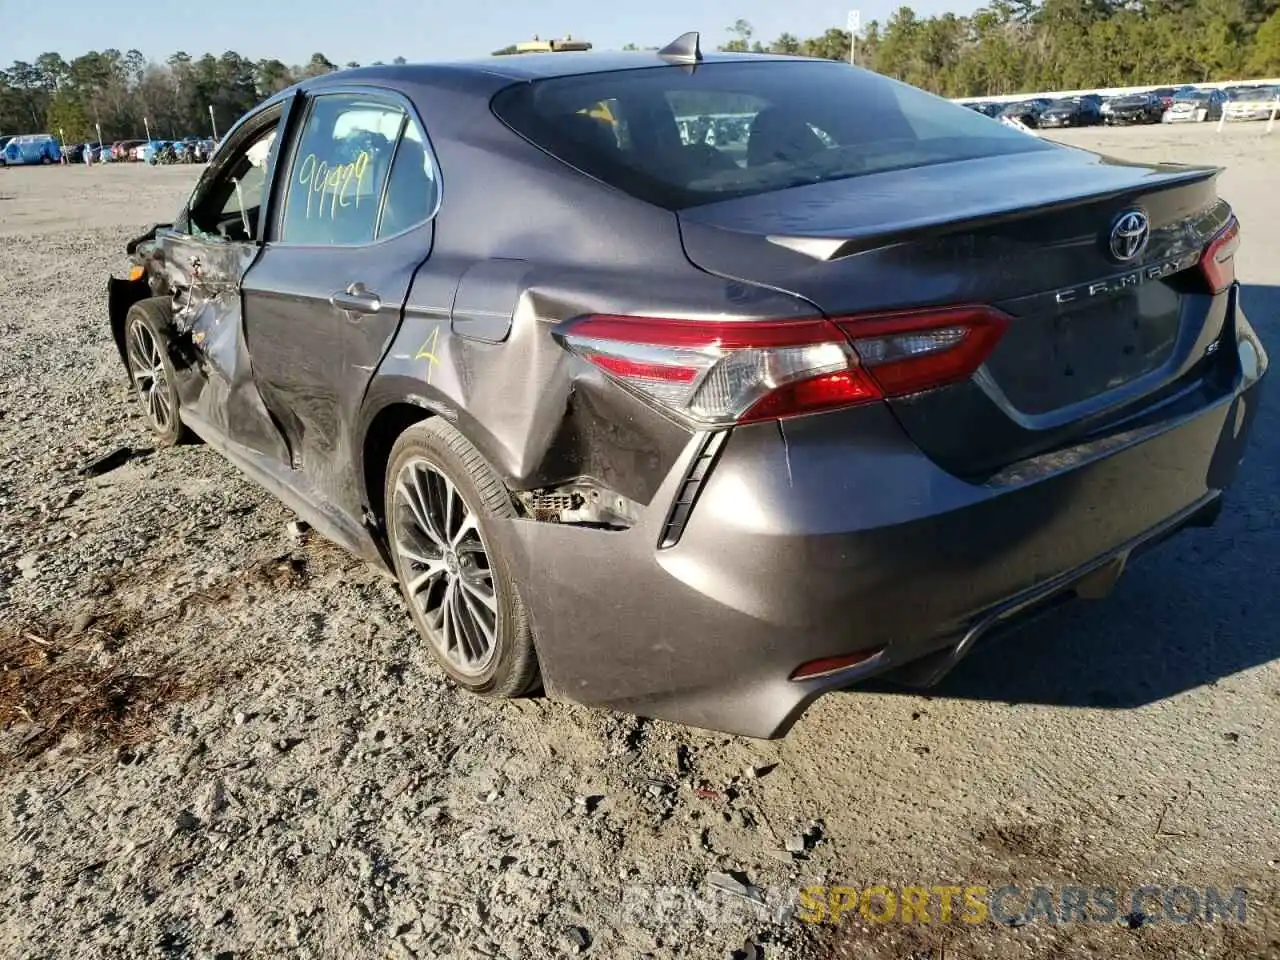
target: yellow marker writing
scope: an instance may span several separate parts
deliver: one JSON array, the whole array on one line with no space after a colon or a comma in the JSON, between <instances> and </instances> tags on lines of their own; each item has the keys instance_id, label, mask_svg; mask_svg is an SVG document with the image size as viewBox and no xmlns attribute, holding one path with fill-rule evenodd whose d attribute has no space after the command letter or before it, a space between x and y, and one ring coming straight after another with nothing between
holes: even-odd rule
<instances>
[{"instance_id":1,"label":"yellow marker writing","mask_svg":"<svg viewBox=\"0 0 1280 960\"><path fill-rule=\"evenodd\" d=\"M339 206L347 208L353 199L357 210L361 196L361 190L371 159L369 151L361 151L353 161L331 167L313 153L303 158L298 167L298 184L307 188L307 196L305 216L309 219L314 211L317 216L324 216L327 211L332 220Z\"/></svg>"},{"instance_id":2,"label":"yellow marker writing","mask_svg":"<svg viewBox=\"0 0 1280 960\"><path fill-rule=\"evenodd\" d=\"M434 369L440 362L435 352L438 344L439 328L438 323L427 340L419 349L412 359L417 360L424 359L428 361L427 376L427 383L431 385Z\"/></svg>"}]
</instances>

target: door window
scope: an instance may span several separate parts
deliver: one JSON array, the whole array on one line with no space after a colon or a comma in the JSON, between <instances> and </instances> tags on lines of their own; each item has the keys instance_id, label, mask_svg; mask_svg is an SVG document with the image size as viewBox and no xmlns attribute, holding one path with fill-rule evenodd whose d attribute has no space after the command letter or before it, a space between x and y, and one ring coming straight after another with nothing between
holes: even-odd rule
<instances>
[{"instance_id":1,"label":"door window","mask_svg":"<svg viewBox=\"0 0 1280 960\"><path fill-rule=\"evenodd\" d=\"M207 186L202 188L192 205L190 219L193 232L212 235L239 242L251 242L257 235L258 222L267 196L269 163L276 137L277 126L275 121L249 138L244 145L236 150L229 162Z\"/></svg>"},{"instance_id":2,"label":"door window","mask_svg":"<svg viewBox=\"0 0 1280 960\"><path fill-rule=\"evenodd\" d=\"M344 245L370 243L375 237L384 186L406 115L399 107L358 95L335 94L316 97L311 104L290 165L278 238L282 242L313 245Z\"/></svg>"},{"instance_id":3,"label":"door window","mask_svg":"<svg viewBox=\"0 0 1280 960\"><path fill-rule=\"evenodd\" d=\"M419 225L434 216L438 204L440 188L435 166L421 129L415 119L409 117L392 162L381 219L377 231L378 238L393 236Z\"/></svg>"}]
</instances>

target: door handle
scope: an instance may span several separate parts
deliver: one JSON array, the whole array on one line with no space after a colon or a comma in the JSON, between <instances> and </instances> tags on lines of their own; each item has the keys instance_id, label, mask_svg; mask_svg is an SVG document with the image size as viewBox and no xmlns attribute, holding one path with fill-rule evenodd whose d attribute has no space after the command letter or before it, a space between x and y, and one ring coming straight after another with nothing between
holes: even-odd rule
<instances>
[{"instance_id":1,"label":"door handle","mask_svg":"<svg viewBox=\"0 0 1280 960\"><path fill-rule=\"evenodd\" d=\"M330 295L329 302L336 308L353 313L364 314L376 314L382 309L382 301L378 295L367 290L362 283L357 282L349 285L345 290L337 291Z\"/></svg>"}]
</instances>

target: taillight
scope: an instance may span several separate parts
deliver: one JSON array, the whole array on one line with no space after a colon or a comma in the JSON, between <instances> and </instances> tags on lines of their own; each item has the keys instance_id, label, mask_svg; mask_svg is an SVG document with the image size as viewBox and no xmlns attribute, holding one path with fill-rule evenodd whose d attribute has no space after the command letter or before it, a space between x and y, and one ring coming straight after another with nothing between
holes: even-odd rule
<instances>
[{"instance_id":1,"label":"taillight","mask_svg":"<svg viewBox=\"0 0 1280 960\"><path fill-rule=\"evenodd\" d=\"M557 336L567 348L649 399L695 423L711 426L782 418L858 404L927 389L969 377L985 359L1003 331L1007 317L987 307L961 307L848 318L724 322L590 315L567 322Z\"/></svg>"},{"instance_id":2,"label":"taillight","mask_svg":"<svg viewBox=\"0 0 1280 960\"><path fill-rule=\"evenodd\" d=\"M648 398L695 422L714 425L790 416L879 398L879 391L858 367L857 359L839 329L827 320L757 321L729 322L590 315L569 322L558 335L566 347Z\"/></svg>"},{"instance_id":3,"label":"taillight","mask_svg":"<svg viewBox=\"0 0 1280 960\"><path fill-rule=\"evenodd\" d=\"M848 336L863 365L885 395L891 397L915 393L968 379L988 357L1007 327L1008 316L990 307L978 305L898 312L838 320L838 324Z\"/></svg>"},{"instance_id":4,"label":"taillight","mask_svg":"<svg viewBox=\"0 0 1280 960\"><path fill-rule=\"evenodd\" d=\"M1234 256L1239 245L1239 221L1233 216L1228 224L1215 236L1206 249L1200 260L1200 268L1214 294L1221 293L1231 286L1235 279Z\"/></svg>"}]
</instances>

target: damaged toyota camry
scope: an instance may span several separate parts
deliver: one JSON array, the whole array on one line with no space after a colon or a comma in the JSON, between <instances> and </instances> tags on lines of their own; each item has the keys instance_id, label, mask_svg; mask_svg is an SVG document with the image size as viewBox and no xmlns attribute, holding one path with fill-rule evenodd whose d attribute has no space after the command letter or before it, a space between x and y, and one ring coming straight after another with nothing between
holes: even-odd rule
<instances>
[{"instance_id":1,"label":"damaged toyota camry","mask_svg":"<svg viewBox=\"0 0 1280 960\"><path fill-rule=\"evenodd\" d=\"M932 684L977 644L1066 598L1103 596L1132 556L1185 527L1212 523L1244 452L1268 359L1244 314L1233 262L1239 228L1210 168L1121 162L1036 139L906 85L839 63L759 55L704 54L691 34L656 53L528 55L435 65L370 66L308 80L267 100L232 128L175 220L130 243L133 272L109 283L110 330L159 441L202 438L329 538L396 576L420 638L455 682L479 695L516 696L535 689L583 703L758 737L782 736L817 696L875 675L912 685ZM742 135L699 138L710 122Z\"/></svg>"}]
</instances>

